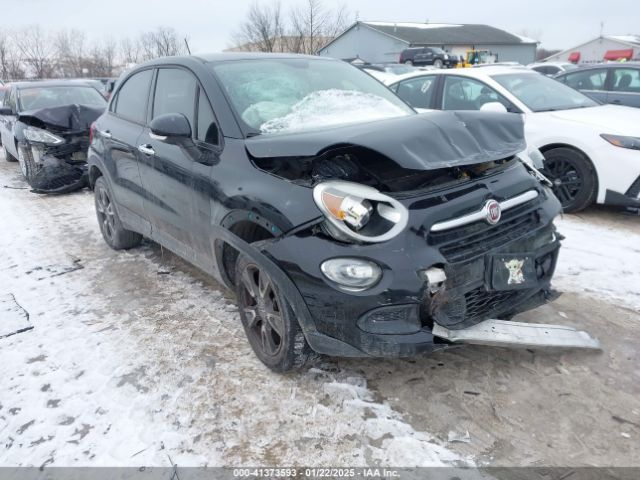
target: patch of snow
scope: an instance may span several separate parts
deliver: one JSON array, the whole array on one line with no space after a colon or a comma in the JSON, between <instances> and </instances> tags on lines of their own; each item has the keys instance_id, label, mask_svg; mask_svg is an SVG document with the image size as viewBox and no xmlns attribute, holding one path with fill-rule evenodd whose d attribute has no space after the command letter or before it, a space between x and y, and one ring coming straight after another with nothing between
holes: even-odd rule
<instances>
[{"instance_id":1,"label":"patch of snow","mask_svg":"<svg viewBox=\"0 0 640 480\"><path fill-rule=\"evenodd\" d=\"M638 44L640 44L640 35L617 35L613 36L608 36L608 39L609 38L623 42Z\"/></svg>"},{"instance_id":2,"label":"patch of snow","mask_svg":"<svg viewBox=\"0 0 640 480\"><path fill-rule=\"evenodd\" d=\"M583 293L640 311L640 235L617 228L595 225L574 215L566 215L556 221L559 232L567 238L563 241L553 285L560 290Z\"/></svg>"},{"instance_id":3,"label":"patch of snow","mask_svg":"<svg viewBox=\"0 0 640 480\"><path fill-rule=\"evenodd\" d=\"M317 128L371 121L408 115L406 111L383 98L373 94L350 90L329 89L313 92L295 104L287 114L278 118L274 118L262 124L260 128L262 133L273 133L292 132Z\"/></svg>"},{"instance_id":4,"label":"patch of snow","mask_svg":"<svg viewBox=\"0 0 640 480\"><path fill-rule=\"evenodd\" d=\"M417 430L369 387L363 374L332 362L287 375L274 374L261 364L250 349L234 305L219 286L178 260L167 265L159 250L148 244L126 252L111 251L101 238L95 218L92 194L86 191L64 196L40 196L25 190L0 188L0 218L4 219L0 237L0 292L12 293L29 314L34 330L0 339L0 376L3 385L0 400L0 466L169 466L171 461L181 466L262 465L402 466L468 464L427 433ZM18 166L0 159L0 183L17 182ZM78 263L69 259L78 259L83 268L70 268Z\"/></svg>"},{"instance_id":5,"label":"patch of snow","mask_svg":"<svg viewBox=\"0 0 640 480\"><path fill-rule=\"evenodd\" d=\"M430 29L447 28L456 27L460 27L464 25L458 24L432 23L405 22L389 22L371 21L361 22L368 25L377 26L386 26L407 28Z\"/></svg>"},{"instance_id":6,"label":"patch of snow","mask_svg":"<svg viewBox=\"0 0 640 480\"><path fill-rule=\"evenodd\" d=\"M513 35L519 38L520 39L522 43L538 43L538 40L537 40L524 36L515 33L511 33L511 35Z\"/></svg>"}]
</instances>

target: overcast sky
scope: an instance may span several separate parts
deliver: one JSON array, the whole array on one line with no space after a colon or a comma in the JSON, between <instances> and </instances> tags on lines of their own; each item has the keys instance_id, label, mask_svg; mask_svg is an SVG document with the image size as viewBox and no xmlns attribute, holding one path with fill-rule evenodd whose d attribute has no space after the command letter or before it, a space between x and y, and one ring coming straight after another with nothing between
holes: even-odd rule
<instances>
[{"instance_id":1,"label":"overcast sky","mask_svg":"<svg viewBox=\"0 0 640 480\"><path fill-rule=\"evenodd\" d=\"M568 48L598 36L602 20L605 34L640 34L639 16L632 0L539 0L535 1L461 0L434 1L420 0L349 0L344 2L351 14L350 19L389 21L421 21L453 23L478 23L487 24L513 32L536 37L545 48ZM189 37L192 52L216 52L230 46L232 34L246 14L251 0L0 0L0 27L11 28L37 23L50 30L63 27L84 29L90 38L135 36L141 31L153 29L158 26L170 26ZM284 9L305 0L280 0ZM325 0L327 7L339 4L334 0Z\"/></svg>"}]
</instances>

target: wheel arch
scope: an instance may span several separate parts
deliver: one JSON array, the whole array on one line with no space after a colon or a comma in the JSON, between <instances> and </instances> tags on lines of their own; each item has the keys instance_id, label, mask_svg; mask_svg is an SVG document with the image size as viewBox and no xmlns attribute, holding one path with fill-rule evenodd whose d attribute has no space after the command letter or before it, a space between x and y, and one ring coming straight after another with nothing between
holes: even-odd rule
<instances>
[{"instance_id":1,"label":"wheel arch","mask_svg":"<svg viewBox=\"0 0 640 480\"><path fill-rule=\"evenodd\" d=\"M95 165L91 165L88 173L89 185L90 189L93 189L96 181L99 177L103 176L103 173L99 167Z\"/></svg>"}]
</instances>

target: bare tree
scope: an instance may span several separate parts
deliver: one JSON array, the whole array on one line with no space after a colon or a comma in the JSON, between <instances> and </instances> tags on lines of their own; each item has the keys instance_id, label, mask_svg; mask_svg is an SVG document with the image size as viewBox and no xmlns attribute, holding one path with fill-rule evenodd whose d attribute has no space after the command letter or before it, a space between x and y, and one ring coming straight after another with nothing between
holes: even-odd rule
<instances>
[{"instance_id":1,"label":"bare tree","mask_svg":"<svg viewBox=\"0 0 640 480\"><path fill-rule=\"evenodd\" d=\"M0 30L0 79L4 79L8 78L8 64L10 52L9 51L11 47L10 42L10 38L8 34L5 30Z\"/></svg>"},{"instance_id":2,"label":"bare tree","mask_svg":"<svg viewBox=\"0 0 640 480\"><path fill-rule=\"evenodd\" d=\"M48 34L38 25L22 28L13 38L22 56L24 63L30 67L35 78L46 78L51 77L55 69L54 60L54 50Z\"/></svg>"},{"instance_id":3,"label":"bare tree","mask_svg":"<svg viewBox=\"0 0 640 480\"><path fill-rule=\"evenodd\" d=\"M302 5L289 11L287 15L283 15L279 0L274 0L270 5L260 4L254 1L250 7L245 20L240 26L238 31L231 37L236 49L244 50L270 52L286 52L314 54L325 44L343 31L346 27L348 14L345 6L341 6L335 9L328 8L322 0L303 0Z\"/></svg>"},{"instance_id":4,"label":"bare tree","mask_svg":"<svg viewBox=\"0 0 640 480\"><path fill-rule=\"evenodd\" d=\"M133 39L126 37L121 40L120 44L120 48L121 60L125 65L138 63L140 59L140 44L137 39Z\"/></svg>"},{"instance_id":5,"label":"bare tree","mask_svg":"<svg viewBox=\"0 0 640 480\"><path fill-rule=\"evenodd\" d=\"M235 42L241 49L254 51L269 52L283 51L282 39L284 35L284 27L281 7L280 2L277 0L270 5L260 5L256 0L251 4L246 19L241 25L239 29L233 36Z\"/></svg>"},{"instance_id":6,"label":"bare tree","mask_svg":"<svg viewBox=\"0 0 640 480\"><path fill-rule=\"evenodd\" d=\"M187 53L185 44L176 31L170 27L158 27L156 30L142 33L139 40L141 60L145 61L160 57L179 55Z\"/></svg>"},{"instance_id":7,"label":"bare tree","mask_svg":"<svg viewBox=\"0 0 640 480\"><path fill-rule=\"evenodd\" d=\"M54 47L58 74L63 77L75 77L82 76L85 60L85 36L84 32L74 29L68 30L64 29L57 32L54 37Z\"/></svg>"},{"instance_id":8,"label":"bare tree","mask_svg":"<svg viewBox=\"0 0 640 480\"><path fill-rule=\"evenodd\" d=\"M340 33L346 28L347 16L347 10L344 5L334 10L327 8L322 0L306 0L302 7L292 9L291 15L291 37L296 38L296 53L315 54L321 47Z\"/></svg>"}]
</instances>

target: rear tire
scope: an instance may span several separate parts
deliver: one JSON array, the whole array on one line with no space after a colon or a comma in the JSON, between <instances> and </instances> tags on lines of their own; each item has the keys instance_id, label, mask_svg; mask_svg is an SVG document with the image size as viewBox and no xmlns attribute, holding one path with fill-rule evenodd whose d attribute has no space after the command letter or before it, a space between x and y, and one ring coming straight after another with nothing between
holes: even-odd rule
<instances>
[{"instance_id":1,"label":"rear tire","mask_svg":"<svg viewBox=\"0 0 640 480\"><path fill-rule=\"evenodd\" d=\"M413 61L411 60L406 60L404 63L404 64L409 66L413 66Z\"/></svg>"},{"instance_id":2,"label":"rear tire","mask_svg":"<svg viewBox=\"0 0 640 480\"><path fill-rule=\"evenodd\" d=\"M9 153L5 144L3 144L2 146L4 153L6 162L14 162L18 161L13 155Z\"/></svg>"},{"instance_id":3,"label":"rear tire","mask_svg":"<svg viewBox=\"0 0 640 480\"><path fill-rule=\"evenodd\" d=\"M309 346L290 305L284 297L275 281L252 260L241 253L236 261L236 297L242 324L252 349L261 362L273 371L281 373L302 367L316 356Z\"/></svg>"},{"instance_id":4,"label":"rear tire","mask_svg":"<svg viewBox=\"0 0 640 480\"><path fill-rule=\"evenodd\" d=\"M104 177L100 177L95 181L94 192L94 196L97 216L99 225L103 238L108 245L115 250L128 249L138 246L142 240L142 235L124 228L118 216L115 206L112 201L112 195Z\"/></svg>"},{"instance_id":5,"label":"rear tire","mask_svg":"<svg viewBox=\"0 0 640 480\"><path fill-rule=\"evenodd\" d=\"M571 148L561 147L549 150L544 153L545 163L543 172L553 184L552 188L562 205L564 212L570 213L581 211L593 203L596 199L598 184L596 171L588 158L581 153Z\"/></svg>"}]
</instances>

